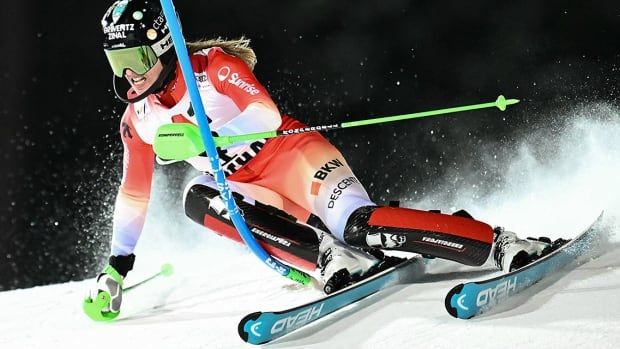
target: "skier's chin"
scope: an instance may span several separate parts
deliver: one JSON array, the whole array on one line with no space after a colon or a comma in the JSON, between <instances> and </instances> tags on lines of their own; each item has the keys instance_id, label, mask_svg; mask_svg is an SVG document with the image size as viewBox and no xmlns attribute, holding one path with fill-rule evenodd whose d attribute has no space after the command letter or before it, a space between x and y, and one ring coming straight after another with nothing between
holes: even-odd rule
<instances>
[{"instance_id":1,"label":"skier's chin","mask_svg":"<svg viewBox=\"0 0 620 349\"><path fill-rule=\"evenodd\" d=\"M143 93L149 89L153 84L155 82L147 78L147 79L140 81L135 82L134 80L128 79L129 83L131 87L137 95L139 95Z\"/></svg>"}]
</instances>

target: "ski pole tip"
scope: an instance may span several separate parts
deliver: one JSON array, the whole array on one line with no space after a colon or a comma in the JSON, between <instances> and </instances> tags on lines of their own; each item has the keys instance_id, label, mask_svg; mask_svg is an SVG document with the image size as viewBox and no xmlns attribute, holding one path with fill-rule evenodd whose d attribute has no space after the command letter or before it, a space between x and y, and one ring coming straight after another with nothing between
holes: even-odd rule
<instances>
[{"instance_id":1,"label":"ski pole tip","mask_svg":"<svg viewBox=\"0 0 620 349\"><path fill-rule=\"evenodd\" d=\"M517 99L507 99L502 95L500 95L495 102L496 107L502 111L505 111L507 106L510 105L512 105L517 103L520 101Z\"/></svg>"},{"instance_id":2,"label":"ski pole tip","mask_svg":"<svg viewBox=\"0 0 620 349\"><path fill-rule=\"evenodd\" d=\"M173 274L174 270L173 266L169 263L166 263L162 265L160 270L160 274L164 276L169 276Z\"/></svg>"},{"instance_id":3,"label":"ski pole tip","mask_svg":"<svg viewBox=\"0 0 620 349\"><path fill-rule=\"evenodd\" d=\"M311 276L301 271L291 268L286 276L289 279L297 282L303 285L308 285L311 281L312 280Z\"/></svg>"}]
</instances>

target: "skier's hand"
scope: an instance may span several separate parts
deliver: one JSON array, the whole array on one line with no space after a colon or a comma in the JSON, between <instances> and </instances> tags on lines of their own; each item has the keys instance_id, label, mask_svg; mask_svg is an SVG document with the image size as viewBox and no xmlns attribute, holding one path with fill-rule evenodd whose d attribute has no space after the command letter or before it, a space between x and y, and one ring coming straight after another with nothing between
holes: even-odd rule
<instances>
[{"instance_id":1,"label":"skier's hand","mask_svg":"<svg viewBox=\"0 0 620 349\"><path fill-rule=\"evenodd\" d=\"M109 259L109 263L97 278L96 283L90 290L87 301L94 302L102 292L107 293L109 301L106 305L104 302L102 309L96 309L96 312L117 314L119 313L122 301L122 293L123 281L127 274L133 267L135 255L131 254L127 256L111 256Z\"/></svg>"},{"instance_id":2,"label":"skier's hand","mask_svg":"<svg viewBox=\"0 0 620 349\"><path fill-rule=\"evenodd\" d=\"M89 293L90 300L93 301L96 299L100 292L106 292L110 295L110 300L109 304L102 308L101 312L105 313L109 312L116 313L120 311L122 300L122 296L123 276L118 273L111 265L108 265L96 279L96 284L91 289Z\"/></svg>"}]
</instances>

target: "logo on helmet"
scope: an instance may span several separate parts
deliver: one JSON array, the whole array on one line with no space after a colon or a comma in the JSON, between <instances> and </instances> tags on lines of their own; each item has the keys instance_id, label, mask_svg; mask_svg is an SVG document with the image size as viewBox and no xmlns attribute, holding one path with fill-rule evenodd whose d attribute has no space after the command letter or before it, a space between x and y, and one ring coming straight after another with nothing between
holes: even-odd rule
<instances>
[{"instance_id":1,"label":"logo on helmet","mask_svg":"<svg viewBox=\"0 0 620 349\"><path fill-rule=\"evenodd\" d=\"M148 29L146 33L147 38L151 40L155 40L156 39L158 35L156 30L151 28L152 29Z\"/></svg>"},{"instance_id":2,"label":"logo on helmet","mask_svg":"<svg viewBox=\"0 0 620 349\"><path fill-rule=\"evenodd\" d=\"M169 32L168 34L159 41L155 43L151 46L152 48L155 52L158 57L159 57L169 50L173 45L173 41L171 36Z\"/></svg>"},{"instance_id":3,"label":"logo on helmet","mask_svg":"<svg viewBox=\"0 0 620 349\"><path fill-rule=\"evenodd\" d=\"M134 32L134 24L119 24L117 25L111 25L103 28L104 34L108 34L108 40L113 41L111 40L123 39L127 38L127 34L126 32L130 31Z\"/></svg>"},{"instance_id":4,"label":"logo on helmet","mask_svg":"<svg viewBox=\"0 0 620 349\"><path fill-rule=\"evenodd\" d=\"M124 12L128 4L128 0L121 0L115 5L112 12L112 16L113 24L115 24Z\"/></svg>"},{"instance_id":5,"label":"logo on helmet","mask_svg":"<svg viewBox=\"0 0 620 349\"><path fill-rule=\"evenodd\" d=\"M165 17L163 16L163 12L154 20L153 24L153 28L157 30L160 30L165 23Z\"/></svg>"}]
</instances>

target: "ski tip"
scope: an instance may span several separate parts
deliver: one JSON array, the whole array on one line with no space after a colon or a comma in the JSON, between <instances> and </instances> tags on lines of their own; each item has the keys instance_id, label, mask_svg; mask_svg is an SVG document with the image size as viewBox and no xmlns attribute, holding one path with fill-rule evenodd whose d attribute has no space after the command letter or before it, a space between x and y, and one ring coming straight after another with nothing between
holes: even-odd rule
<instances>
[{"instance_id":1,"label":"ski tip","mask_svg":"<svg viewBox=\"0 0 620 349\"><path fill-rule=\"evenodd\" d=\"M250 338L249 337L249 333L246 329L246 324L248 324L248 322L253 322L261 316L262 312L255 312L245 316L239 323L238 326L238 333L241 338L244 342L249 343Z\"/></svg>"},{"instance_id":2,"label":"ski tip","mask_svg":"<svg viewBox=\"0 0 620 349\"><path fill-rule=\"evenodd\" d=\"M452 288L448 293L445 298L445 307L448 313L455 318L458 318L458 313L456 307L452 306L452 300L453 296L460 293L464 286L462 283Z\"/></svg>"}]
</instances>

